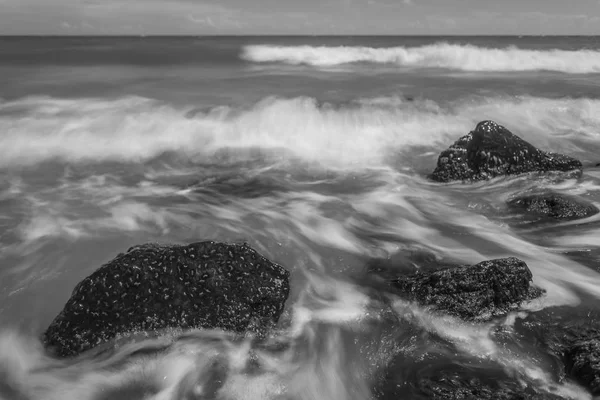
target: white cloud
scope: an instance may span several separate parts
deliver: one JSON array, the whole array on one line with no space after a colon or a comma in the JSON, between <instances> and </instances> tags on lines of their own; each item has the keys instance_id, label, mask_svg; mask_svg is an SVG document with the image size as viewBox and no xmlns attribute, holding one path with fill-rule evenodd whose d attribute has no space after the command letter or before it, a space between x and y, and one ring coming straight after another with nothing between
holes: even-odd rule
<instances>
[{"instance_id":1,"label":"white cloud","mask_svg":"<svg viewBox=\"0 0 600 400\"><path fill-rule=\"evenodd\" d=\"M210 16L207 16L202 18L198 18L196 17L192 14L191 14L187 16L189 20L194 23L197 24L205 25L211 27L216 27L216 25L213 21Z\"/></svg>"}]
</instances>

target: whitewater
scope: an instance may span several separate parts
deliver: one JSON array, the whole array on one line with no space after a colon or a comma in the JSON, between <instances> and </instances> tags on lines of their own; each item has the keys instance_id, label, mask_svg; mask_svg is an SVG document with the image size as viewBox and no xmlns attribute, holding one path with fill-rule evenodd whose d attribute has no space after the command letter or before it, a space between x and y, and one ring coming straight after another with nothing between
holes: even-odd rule
<instances>
[{"instance_id":1,"label":"whitewater","mask_svg":"<svg viewBox=\"0 0 600 400\"><path fill-rule=\"evenodd\" d=\"M502 48L492 48L444 43L436 43L431 45L415 47L384 47L378 48L359 46L341 46L337 47L319 46L295 46L249 45L244 48L242 58L251 62L264 63L273 63L304 64L319 67L328 67L345 64L355 63L393 64L400 67L441 68L468 71L555 71L573 74L590 73L600 73L600 51L595 49L575 50L562 50L558 49L544 50L523 49L513 46Z\"/></svg>"},{"instance_id":2,"label":"whitewater","mask_svg":"<svg viewBox=\"0 0 600 400\"><path fill-rule=\"evenodd\" d=\"M593 158L593 152L586 152L585 143L596 144L600 134L600 99L550 99L527 96L471 98L444 105L426 99L408 100L395 95L394 97L358 98L348 104L322 103L311 97L282 98L270 97L242 107L218 106L199 110L193 106L175 107L167 103L143 97L61 99L48 97L31 97L0 103L0 124L3 134L0 138L0 165L4 167L26 166L54 160L74 162L142 162L151 160L167 152L193 158L214 157L225 151L256 149L260 151L290 154L302 161L320 164L330 168L363 168L383 166L400 153L421 146L436 149L471 129L479 121L485 119L508 121L507 126L520 129L529 142L558 151L572 151L585 152L584 157Z\"/></svg>"},{"instance_id":3,"label":"whitewater","mask_svg":"<svg viewBox=\"0 0 600 400\"><path fill-rule=\"evenodd\" d=\"M516 196L549 191L580 198L600 208L600 51L594 38L254 38L39 38L0 40L0 83L0 400L162 400L205 399L242 400L318 400L445 399L435 388L493 391L507 390L537 399L594 399L590 388L562 372L561 362L529 327L538 317L548 326L553 321L592 320L600 300L599 214L573 221L535 220L509 209L507 202ZM131 246L145 243L186 244L204 240L247 244L290 272L291 291L277 326L264 339L217 330L172 329L158 334L139 331L134 342L99 347L74 358L59 358L43 346L40 336L65 305L78 283ZM379 290L390 275L514 256L526 262L544 295L503 316L484 322L467 322ZM556 174L501 177L474 183L438 183L428 180L440 153L483 120L495 120L539 149L566 154L582 161L581 177ZM61 52L61 58L47 58L42 50L51 46ZM27 61L15 48L29 50Z\"/></svg>"}]
</instances>

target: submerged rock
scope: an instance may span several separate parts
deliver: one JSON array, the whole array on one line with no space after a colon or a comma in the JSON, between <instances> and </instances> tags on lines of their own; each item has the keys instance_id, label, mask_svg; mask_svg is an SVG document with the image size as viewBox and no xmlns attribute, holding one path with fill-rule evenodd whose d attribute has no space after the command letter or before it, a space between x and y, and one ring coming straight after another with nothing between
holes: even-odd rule
<instances>
[{"instance_id":1,"label":"submerged rock","mask_svg":"<svg viewBox=\"0 0 600 400\"><path fill-rule=\"evenodd\" d=\"M524 388L516 382L501 382L485 381L469 376L469 370L462 374L450 374L434 379L424 379L418 382L422 389L422 393L426 395L428 399L443 400L557 400L564 399L564 397L542 392L536 392L533 388L529 387Z\"/></svg>"},{"instance_id":2,"label":"submerged rock","mask_svg":"<svg viewBox=\"0 0 600 400\"><path fill-rule=\"evenodd\" d=\"M566 308L555 311L544 311L531 316L520 323L518 329L523 330L525 334L533 336L546 347L548 351L564 364L564 374L568 375L589 389L593 395L600 395L600 313L596 311L575 310L571 308Z\"/></svg>"},{"instance_id":3,"label":"submerged rock","mask_svg":"<svg viewBox=\"0 0 600 400\"><path fill-rule=\"evenodd\" d=\"M484 180L499 176L520 174L529 172L574 171L581 173L582 165L580 161L565 155L542 151L512 133L504 127L492 121L483 121L476 126L475 130L462 137L449 148L440 154L436 168L430 176L433 181L446 182L460 180Z\"/></svg>"},{"instance_id":4,"label":"submerged rock","mask_svg":"<svg viewBox=\"0 0 600 400\"><path fill-rule=\"evenodd\" d=\"M136 332L158 331L171 328L196 328L219 329L236 332L262 332L278 321L289 293L289 272L279 265L269 261L247 245L228 244L212 242L200 242L184 246L148 244L132 247L125 254L121 254L78 284L64 308L44 334L44 343L59 356L72 356L121 336Z\"/></svg>"},{"instance_id":5,"label":"submerged rock","mask_svg":"<svg viewBox=\"0 0 600 400\"><path fill-rule=\"evenodd\" d=\"M556 193L543 193L516 197L508 202L510 208L523 210L533 215L549 217L554 219L567 220L586 218L598 213L599 211L594 205L577 197Z\"/></svg>"},{"instance_id":6,"label":"submerged rock","mask_svg":"<svg viewBox=\"0 0 600 400\"><path fill-rule=\"evenodd\" d=\"M422 272L412 275L399 277L392 281L392 285L400 297L427 306L431 306L437 310L448 313L466 320L483 320L492 318L517 308L524 301L538 297L544 292L531 284L532 274L525 262L513 257L508 258L485 261L475 265L444 269L432 272Z\"/></svg>"},{"instance_id":7,"label":"submerged rock","mask_svg":"<svg viewBox=\"0 0 600 400\"><path fill-rule=\"evenodd\" d=\"M564 353L567 373L589 388L594 395L600 395L600 331L596 331L587 337L581 337L569 346Z\"/></svg>"},{"instance_id":8,"label":"submerged rock","mask_svg":"<svg viewBox=\"0 0 600 400\"><path fill-rule=\"evenodd\" d=\"M565 397L546 392L525 376L516 375L513 371L508 371L493 361L485 358L471 359L460 353L448 352L444 355L422 353L418 359L408 359L402 356L398 357L389 365L382 378L375 384L373 392L376 399L405 399L468 400L559 400Z\"/></svg>"}]
</instances>

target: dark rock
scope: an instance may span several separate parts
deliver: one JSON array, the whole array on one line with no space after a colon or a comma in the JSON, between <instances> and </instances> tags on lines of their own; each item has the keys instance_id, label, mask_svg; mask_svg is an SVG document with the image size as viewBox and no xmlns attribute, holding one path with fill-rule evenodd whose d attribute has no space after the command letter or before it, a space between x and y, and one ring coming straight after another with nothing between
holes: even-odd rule
<instances>
[{"instance_id":1,"label":"dark rock","mask_svg":"<svg viewBox=\"0 0 600 400\"><path fill-rule=\"evenodd\" d=\"M411 399L464 400L558 400L563 398L540 389L532 382L524 376L516 376L491 360L479 359L467 359L459 353L449 353L446 357L425 354L417 360L400 357L396 359L391 363L380 381L375 384L373 391L376 399Z\"/></svg>"},{"instance_id":2,"label":"dark rock","mask_svg":"<svg viewBox=\"0 0 600 400\"><path fill-rule=\"evenodd\" d=\"M362 276L359 277L360 283L364 283L365 278L370 279L373 277L387 281L392 280L398 276L412 274L419 272L440 270L438 269L442 268L462 266L453 260L441 258L430 252L422 250L406 250L391 255L387 258L375 258L368 260L365 267L366 277Z\"/></svg>"},{"instance_id":3,"label":"dark rock","mask_svg":"<svg viewBox=\"0 0 600 400\"><path fill-rule=\"evenodd\" d=\"M78 284L63 310L56 318L44 334L44 343L59 356L72 356L114 339L119 336L137 332L153 332L174 328L196 328L219 329L240 333L247 332L261 333L278 321L289 293L289 273L282 267L268 260L247 245L228 244L212 242L201 242L184 246L147 244L130 248L125 254L121 254Z\"/></svg>"},{"instance_id":4,"label":"dark rock","mask_svg":"<svg viewBox=\"0 0 600 400\"><path fill-rule=\"evenodd\" d=\"M568 347L564 353L566 368L567 373L575 378L591 390L594 395L600 395L600 331L596 331L593 335L577 340Z\"/></svg>"},{"instance_id":5,"label":"dark rock","mask_svg":"<svg viewBox=\"0 0 600 400\"><path fill-rule=\"evenodd\" d=\"M564 308L562 314L545 311L532 316L522 322L520 329L524 329L527 334L536 337L540 344L544 345L549 353L553 355L565 365L563 373L570 376L589 389L593 395L600 395L600 314L596 311L584 313L576 312L571 308Z\"/></svg>"},{"instance_id":6,"label":"dark rock","mask_svg":"<svg viewBox=\"0 0 600 400\"><path fill-rule=\"evenodd\" d=\"M418 273L413 275L400 277L391 282L400 297L419 303L467 320L483 320L492 318L517 308L524 301L538 297L543 293L541 289L531 285L532 274L525 262L515 258L506 258L481 262L475 265L444 269L432 272Z\"/></svg>"},{"instance_id":7,"label":"dark rock","mask_svg":"<svg viewBox=\"0 0 600 400\"><path fill-rule=\"evenodd\" d=\"M448 149L442 152L438 159L437 167L430 176L433 181L446 182L458 180L466 181L484 180L499 176L536 172L561 171L559 172L575 171L580 174L582 169L582 163L576 159L560 154L542 151L512 133L506 128L491 121L483 121L476 126L475 130L462 137Z\"/></svg>"},{"instance_id":8,"label":"dark rock","mask_svg":"<svg viewBox=\"0 0 600 400\"><path fill-rule=\"evenodd\" d=\"M524 196L519 196L509 201L508 204L510 208L523 210L533 215L549 217L554 219L567 220L586 218L598 213L599 211L594 205L583 200L577 197L555 193L543 193Z\"/></svg>"},{"instance_id":9,"label":"dark rock","mask_svg":"<svg viewBox=\"0 0 600 400\"><path fill-rule=\"evenodd\" d=\"M479 379L460 374L443 376L436 379L426 379L419 382L423 393L426 394L428 399L441 400L547 400L556 400L563 399L563 397L547 393L540 393L531 388L523 388L516 382L512 382L508 383L504 382L483 381Z\"/></svg>"}]
</instances>

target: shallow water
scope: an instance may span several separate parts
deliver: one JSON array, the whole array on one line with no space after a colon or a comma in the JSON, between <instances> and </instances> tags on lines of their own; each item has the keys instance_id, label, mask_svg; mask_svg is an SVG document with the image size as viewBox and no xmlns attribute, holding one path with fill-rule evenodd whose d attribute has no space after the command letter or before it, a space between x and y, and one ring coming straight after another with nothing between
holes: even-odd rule
<instances>
[{"instance_id":1,"label":"shallow water","mask_svg":"<svg viewBox=\"0 0 600 400\"><path fill-rule=\"evenodd\" d=\"M600 107L600 47L596 38L423 38L23 39L0 39L0 96L0 240L0 372L0 393L13 398L44 399L195 398L252 399L310 399L429 398L418 382L442 371L462 371L485 380L503 381L573 399L591 398L587 391L569 380L558 380L555 359L519 330L517 322L533 312L560 305L572 310L597 309L600 295L599 218L560 223L545 221L533 223L509 211L505 202L514 195L544 188L579 196L600 205ZM77 282L132 245L148 242L185 243L202 240L245 242L292 272L292 292L273 343L260 345L219 332L195 332L178 341L152 340L111 353L89 354L77 360L59 361L45 355L37 338L60 311ZM384 258L396 268L427 268L426 262L410 256L423 253L433 254L442 263L468 264L513 255L526 261L546 295L505 318L486 324L467 324L394 298L380 299L364 282L367 264ZM472 184L436 184L425 179L435 166L437 154L484 119L494 119L538 147L579 157L587 168L580 179L557 176L522 176ZM381 48L393 48L391 56L381 57ZM514 66L515 59L532 61L526 66Z\"/></svg>"}]
</instances>

